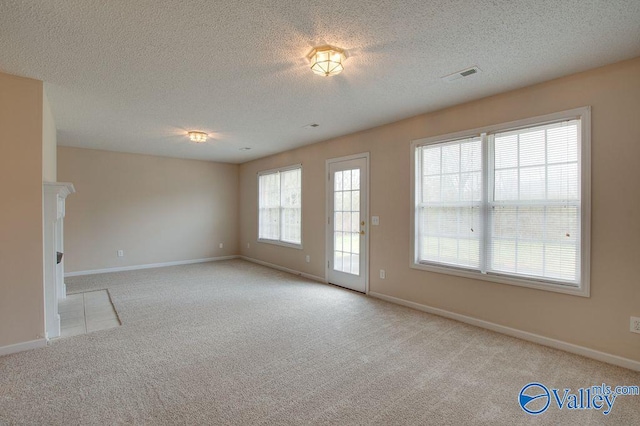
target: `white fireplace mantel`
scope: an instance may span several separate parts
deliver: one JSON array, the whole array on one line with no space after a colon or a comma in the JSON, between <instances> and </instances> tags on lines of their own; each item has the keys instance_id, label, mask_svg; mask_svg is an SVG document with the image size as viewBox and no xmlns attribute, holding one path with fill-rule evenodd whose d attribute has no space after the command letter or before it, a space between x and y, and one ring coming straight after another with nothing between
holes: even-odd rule
<instances>
[{"instance_id":1,"label":"white fireplace mantel","mask_svg":"<svg viewBox=\"0 0 640 426\"><path fill-rule=\"evenodd\" d=\"M65 200L68 195L75 192L74 184L58 182L43 182L43 234L44 243L43 247L44 265L45 322L45 332L47 339L58 337L60 333L60 319L58 311L58 301L66 297L66 290L64 282L64 257L58 265L57 260L57 252L64 253L64 234L63 219L65 215Z\"/></svg>"}]
</instances>

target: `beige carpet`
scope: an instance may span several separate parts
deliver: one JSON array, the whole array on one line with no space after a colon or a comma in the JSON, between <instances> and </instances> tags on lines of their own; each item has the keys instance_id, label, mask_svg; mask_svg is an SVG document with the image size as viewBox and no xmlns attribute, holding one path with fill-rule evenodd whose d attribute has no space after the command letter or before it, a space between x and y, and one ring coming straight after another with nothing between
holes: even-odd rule
<instances>
[{"instance_id":1,"label":"beige carpet","mask_svg":"<svg viewBox=\"0 0 640 426\"><path fill-rule=\"evenodd\" d=\"M70 292L108 288L123 326L56 341L49 347L0 358L0 424L75 425L98 424L442 424L451 425L474 424L640 424L640 397L619 396L608 418L599 411L551 408L535 418L523 412L517 402L520 389L531 380L553 387L574 389L599 384L640 385L640 374L378 300L332 286L320 284L239 260L221 262L71 278L66 280Z\"/></svg>"}]
</instances>

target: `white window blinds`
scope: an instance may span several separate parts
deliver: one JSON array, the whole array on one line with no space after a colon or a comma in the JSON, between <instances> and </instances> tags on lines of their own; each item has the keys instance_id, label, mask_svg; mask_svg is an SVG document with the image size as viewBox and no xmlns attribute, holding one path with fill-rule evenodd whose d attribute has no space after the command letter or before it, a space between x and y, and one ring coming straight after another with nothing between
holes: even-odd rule
<instances>
[{"instance_id":1,"label":"white window blinds","mask_svg":"<svg viewBox=\"0 0 640 426\"><path fill-rule=\"evenodd\" d=\"M581 125L580 118L506 131L485 133L463 139L416 146L415 239L416 263L432 264L478 271L484 274L503 275L576 286L580 285L581 257Z\"/></svg>"},{"instance_id":2,"label":"white window blinds","mask_svg":"<svg viewBox=\"0 0 640 426\"><path fill-rule=\"evenodd\" d=\"M482 184L482 154L480 137L457 141L425 146L420 149L421 177L418 210L419 248L420 260L447 264L457 266L480 268L480 218L482 198L481 192Z\"/></svg>"},{"instance_id":3,"label":"white window blinds","mask_svg":"<svg viewBox=\"0 0 640 426\"><path fill-rule=\"evenodd\" d=\"M260 173L258 178L259 206L258 235L259 239L277 241L297 245L301 244L301 167Z\"/></svg>"},{"instance_id":4,"label":"white window blinds","mask_svg":"<svg viewBox=\"0 0 640 426\"><path fill-rule=\"evenodd\" d=\"M492 135L489 141L494 150L493 187L489 198L490 225L489 264L487 269L499 273L506 273L553 279L577 283L580 277L580 189L578 153L579 149L578 137L579 121L573 120L544 126L540 126Z\"/></svg>"}]
</instances>

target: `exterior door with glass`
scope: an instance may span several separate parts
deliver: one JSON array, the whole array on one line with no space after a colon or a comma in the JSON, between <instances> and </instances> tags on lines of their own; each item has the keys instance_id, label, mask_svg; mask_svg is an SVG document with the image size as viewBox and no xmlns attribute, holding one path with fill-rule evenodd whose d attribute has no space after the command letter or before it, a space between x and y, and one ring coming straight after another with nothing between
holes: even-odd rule
<instances>
[{"instance_id":1,"label":"exterior door with glass","mask_svg":"<svg viewBox=\"0 0 640 426\"><path fill-rule=\"evenodd\" d=\"M327 251L328 281L333 284L361 292L366 293L368 284L368 173L368 155L361 155L328 161L328 184Z\"/></svg>"}]
</instances>

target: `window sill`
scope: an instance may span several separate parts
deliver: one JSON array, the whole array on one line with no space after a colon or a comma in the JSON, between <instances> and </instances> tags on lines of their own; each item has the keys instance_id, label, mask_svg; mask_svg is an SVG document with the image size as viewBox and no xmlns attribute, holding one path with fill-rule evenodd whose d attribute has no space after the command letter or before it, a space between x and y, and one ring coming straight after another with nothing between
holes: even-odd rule
<instances>
[{"instance_id":1,"label":"window sill","mask_svg":"<svg viewBox=\"0 0 640 426\"><path fill-rule=\"evenodd\" d=\"M285 242L277 240L262 239L258 239L257 242L260 243L264 243L274 245L291 248L295 249L302 250L303 248L302 244L298 244Z\"/></svg>"},{"instance_id":2,"label":"window sill","mask_svg":"<svg viewBox=\"0 0 640 426\"><path fill-rule=\"evenodd\" d=\"M444 267L445 266L428 265L411 261L410 266L413 269L421 270L474 279L535 289L566 294L590 298L590 293L588 284L582 283L581 287L576 287L569 285L565 285L548 282L488 274L484 274L480 272L468 270Z\"/></svg>"}]
</instances>

